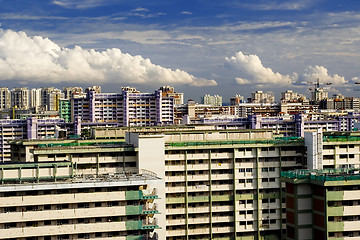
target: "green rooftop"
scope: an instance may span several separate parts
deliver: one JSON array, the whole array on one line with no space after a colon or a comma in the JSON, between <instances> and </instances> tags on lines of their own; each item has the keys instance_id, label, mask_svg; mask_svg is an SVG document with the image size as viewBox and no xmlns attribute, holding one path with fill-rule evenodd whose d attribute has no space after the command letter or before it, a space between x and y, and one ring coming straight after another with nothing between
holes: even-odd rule
<instances>
[{"instance_id":1,"label":"green rooftop","mask_svg":"<svg viewBox=\"0 0 360 240\"><path fill-rule=\"evenodd\" d=\"M301 170L300 169L296 170L283 172L281 172L281 177L290 179L295 180L311 181L312 180L323 182L328 181L341 181L360 180L360 173L359 169L333 169L311 170Z\"/></svg>"}]
</instances>

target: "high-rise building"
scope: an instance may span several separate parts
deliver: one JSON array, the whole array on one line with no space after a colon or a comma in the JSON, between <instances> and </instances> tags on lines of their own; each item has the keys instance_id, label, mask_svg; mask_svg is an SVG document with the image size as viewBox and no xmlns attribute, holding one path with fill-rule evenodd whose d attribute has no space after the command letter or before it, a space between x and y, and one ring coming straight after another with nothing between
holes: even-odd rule
<instances>
[{"instance_id":1,"label":"high-rise building","mask_svg":"<svg viewBox=\"0 0 360 240\"><path fill-rule=\"evenodd\" d=\"M265 93L262 91L257 91L253 93L251 93L251 102L254 103L274 103L275 101L274 95L271 93Z\"/></svg>"},{"instance_id":2,"label":"high-rise building","mask_svg":"<svg viewBox=\"0 0 360 240\"><path fill-rule=\"evenodd\" d=\"M103 122L108 123L115 122L122 126L146 126L169 125L174 123L174 97L163 97L162 91L158 90L153 93L141 93L134 88L126 87L122 89L122 93L96 93L96 91L88 91L87 96L73 96L71 108L72 110L72 118L79 116L85 122Z\"/></svg>"},{"instance_id":3,"label":"high-rise building","mask_svg":"<svg viewBox=\"0 0 360 240\"><path fill-rule=\"evenodd\" d=\"M46 109L44 110L55 111L59 111L59 100L62 98L64 98L64 95L61 90L53 87L45 87L41 89L41 106L42 106Z\"/></svg>"},{"instance_id":4,"label":"high-rise building","mask_svg":"<svg viewBox=\"0 0 360 240\"><path fill-rule=\"evenodd\" d=\"M282 92L281 95L281 101L286 102L302 102L307 99L306 98L305 95L294 92L291 90L287 90L286 92Z\"/></svg>"},{"instance_id":5,"label":"high-rise building","mask_svg":"<svg viewBox=\"0 0 360 240\"><path fill-rule=\"evenodd\" d=\"M230 98L230 105L237 105L241 103L244 103L244 97L240 95L235 95L234 97Z\"/></svg>"},{"instance_id":6,"label":"high-rise building","mask_svg":"<svg viewBox=\"0 0 360 240\"><path fill-rule=\"evenodd\" d=\"M29 95L29 91L27 87L18 87L11 90L11 106L18 109L25 109L23 110L29 109L30 103Z\"/></svg>"},{"instance_id":7,"label":"high-rise building","mask_svg":"<svg viewBox=\"0 0 360 240\"><path fill-rule=\"evenodd\" d=\"M222 106L222 96L216 95L212 96L212 95L207 94L202 97L202 104L213 106Z\"/></svg>"},{"instance_id":8,"label":"high-rise building","mask_svg":"<svg viewBox=\"0 0 360 240\"><path fill-rule=\"evenodd\" d=\"M99 94L101 93L101 86L92 86L87 88L86 88L85 92L87 93L91 91L92 91Z\"/></svg>"},{"instance_id":9,"label":"high-rise building","mask_svg":"<svg viewBox=\"0 0 360 240\"><path fill-rule=\"evenodd\" d=\"M41 100L41 91L43 91L39 88L35 88L30 90L30 107L36 109L40 107L42 103Z\"/></svg>"},{"instance_id":10,"label":"high-rise building","mask_svg":"<svg viewBox=\"0 0 360 240\"><path fill-rule=\"evenodd\" d=\"M280 238L284 226L282 222L283 216L280 177L280 172L287 170L301 167L304 156L304 147L302 139L273 139L271 131L235 131L229 130L215 131L163 128L152 131L148 128L135 130L126 134L126 143L118 142L124 140L106 139L90 140L75 140L17 141L13 147L13 160L18 162L58 162L62 161L76 163L76 170L77 174L85 175L114 174L118 172L132 172L144 169L148 172L152 172L162 179L164 185L162 192L159 187L157 195L164 200L163 205L157 204L162 216L156 216L159 225L165 231L166 239L207 239L245 237L251 239L257 239L261 236ZM103 131L107 138L109 132Z\"/></svg>"},{"instance_id":11,"label":"high-rise building","mask_svg":"<svg viewBox=\"0 0 360 240\"><path fill-rule=\"evenodd\" d=\"M83 89L80 87L63 87L64 98L66 99L70 99L71 98L73 94L78 94L83 93Z\"/></svg>"},{"instance_id":12,"label":"high-rise building","mask_svg":"<svg viewBox=\"0 0 360 240\"><path fill-rule=\"evenodd\" d=\"M316 103L319 103L320 101L328 98L328 92L326 91L322 88L315 88L311 93L311 100Z\"/></svg>"},{"instance_id":13,"label":"high-rise building","mask_svg":"<svg viewBox=\"0 0 360 240\"><path fill-rule=\"evenodd\" d=\"M174 91L174 87L167 86L163 86L158 89L162 91L162 96L165 97L170 97L174 98L174 105L180 105L184 104L184 94L182 93L178 93Z\"/></svg>"},{"instance_id":14,"label":"high-rise building","mask_svg":"<svg viewBox=\"0 0 360 240\"><path fill-rule=\"evenodd\" d=\"M0 90L0 110L10 109L11 107L11 95L9 89L6 87L1 87Z\"/></svg>"},{"instance_id":15,"label":"high-rise building","mask_svg":"<svg viewBox=\"0 0 360 240\"><path fill-rule=\"evenodd\" d=\"M14 165L4 165L1 174L5 173L5 180L22 181L31 177L40 179L46 174L52 174L53 179L73 172L80 176L92 176L97 179L102 175L115 176L120 173L136 172L156 176L160 179L156 194L160 198L156 208L161 214L155 216L160 229L155 230L161 239L245 239L281 239L286 232L288 226L300 229L312 228L312 224L305 224L312 212L308 207L311 202L329 204L328 208L316 203L313 212L321 225L321 220L328 218L330 236L345 236L356 224L351 224L351 218L346 218L346 228L340 229L336 222L342 216L352 216L349 210L356 214L356 208L348 208L346 213L334 208L333 201L343 205L357 201L355 187L358 183L350 183L351 177L347 178L335 169L360 167L359 153L360 141L360 133L326 133L322 135L320 131L311 136L305 134L305 138L273 137L272 131L256 130L200 130L193 127L165 128L146 128L127 129L124 142L122 138L124 133L121 129L111 129L101 128L97 129L96 140L62 140L50 139L39 141L15 141L12 146L13 161L21 163L20 168L14 171L4 171L8 168L14 168ZM314 158L316 166L323 166L325 173L334 171L337 175L339 182L327 183L326 175L319 176L320 181L314 185L321 185L319 189L324 187L325 196L330 192L331 198L320 197L320 191L315 194L306 187L299 186L307 179L299 177L295 180L294 187L298 194L288 192L284 195L284 186L281 182L282 172L314 166ZM286 224L289 209L290 215L299 209L295 222ZM286 197L292 197L298 201L291 207ZM316 181L317 176L309 174L308 178ZM319 224L314 229L325 231ZM28 171L31 166L39 170ZM43 166L54 169L44 171ZM314 239L301 237L296 239ZM72 169L63 170L65 166ZM16 189L21 189L21 183ZM325 184L320 182L325 179Z\"/></svg>"}]
</instances>

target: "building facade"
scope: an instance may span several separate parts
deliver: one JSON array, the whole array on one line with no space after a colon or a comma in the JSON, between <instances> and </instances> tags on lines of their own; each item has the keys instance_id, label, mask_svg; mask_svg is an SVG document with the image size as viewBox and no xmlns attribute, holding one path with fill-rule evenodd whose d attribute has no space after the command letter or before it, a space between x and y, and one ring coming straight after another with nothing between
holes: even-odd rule
<instances>
[{"instance_id":1,"label":"building facade","mask_svg":"<svg viewBox=\"0 0 360 240\"><path fill-rule=\"evenodd\" d=\"M202 97L202 104L206 105L215 106L222 106L222 96L216 95L212 96L212 95L207 94Z\"/></svg>"},{"instance_id":2,"label":"building facade","mask_svg":"<svg viewBox=\"0 0 360 240\"><path fill-rule=\"evenodd\" d=\"M241 131L237 130L215 131L178 129L174 130L168 129L164 130L139 129L126 134L126 141L113 139L77 140L17 141L13 146L13 160L19 162L69 162L76 163L76 173L86 175L113 174L144 169L154 173L163 180L163 192L158 192L166 201L163 206L164 219L166 239L231 239L235 237L241 239L280 238L285 227L283 223L283 205L281 191L280 172L294 169L301 168L304 161L304 144L302 139L298 138L288 139L284 138L278 139L273 138L271 131Z\"/></svg>"},{"instance_id":3,"label":"building facade","mask_svg":"<svg viewBox=\"0 0 360 240\"><path fill-rule=\"evenodd\" d=\"M5 87L1 87L0 90L0 110L10 109L11 107L11 95L9 89Z\"/></svg>"},{"instance_id":4,"label":"building facade","mask_svg":"<svg viewBox=\"0 0 360 240\"><path fill-rule=\"evenodd\" d=\"M30 99L29 92L28 88L24 87L18 87L11 90L11 106L18 109L22 109L24 110L29 109L30 103Z\"/></svg>"},{"instance_id":5,"label":"building facade","mask_svg":"<svg viewBox=\"0 0 360 240\"><path fill-rule=\"evenodd\" d=\"M360 208L358 203L360 199L360 192L359 188L360 178L359 170L347 169L325 169L323 170L301 170L286 172L282 173L282 179L286 184L286 228L287 230L286 239L357 239L360 237L360 223L359 214Z\"/></svg>"},{"instance_id":6,"label":"building facade","mask_svg":"<svg viewBox=\"0 0 360 240\"><path fill-rule=\"evenodd\" d=\"M147 126L170 125L174 124L174 97L163 97L162 91L158 90L153 93L141 93L133 88L123 88L121 93L96 93L96 91L88 91L86 96L73 97L71 100L71 109L72 119L80 116L83 122L89 122L98 123L96 122L116 123L120 126L130 127L133 126Z\"/></svg>"},{"instance_id":7,"label":"building facade","mask_svg":"<svg viewBox=\"0 0 360 240\"><path fill-rule=\"evenodd\" d=\"M58 162L48 163L44 162L34 164L27 164L23 163L1 166L0 205L0 239L32 239L47 240L70 239L112 239L123 240L146 239L163 239L165 235L159 234L155 230L161 228L155 218L159 213L156 202L161 200L156 194L156 189L162 181L154 175L123 174L75 177L79 175L71 162ZM26 184L21 183L26 180Z\"/></svg>"}]
</instances>

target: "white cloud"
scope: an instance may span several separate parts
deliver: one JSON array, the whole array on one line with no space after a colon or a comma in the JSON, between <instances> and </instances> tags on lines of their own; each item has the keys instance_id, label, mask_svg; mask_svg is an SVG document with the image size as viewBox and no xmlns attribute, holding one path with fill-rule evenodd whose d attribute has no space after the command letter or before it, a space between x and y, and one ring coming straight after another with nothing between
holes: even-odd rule
<instances>
[{"instance_id":1,"label":"white cloud","mask_svg":"<svg viewBox=\"0 0 360 240\"><path fill-rule=\"evenodd\" d=\"M339 76L338 74L330 75L325 67L315 65L317 66L310 66L305 69L305 72L302 79L299 79L303 82L316 82L318 78L320 83L330 84L334 85L341 86L347 83L347 82L343 76Z\"/></svg>"},{"instance_id":2,"label":"white cloud","mask_svg":"<svg viewBox=\"0 0 360 240\"><path fill-rule=\"evenodd\" d=\"M135 9L131 10L134 12L148 12L149 10L145 8L140 7Z\"/></svg>"},{"instance_id":3,"label":"white cloud","mask_svg":"<svg viewBox=\"0 0 360 240\"><path fill-rule=\"evenodd\" d=\"M4 31L0 28L0 80L18 80L24 82L44 82L51 83L63 82L92 83L97 82L98 84L107 83L132 84L130 83L155 84L185 84L193 86L212 86L217 85L216 81L199 78L179 69L173 70L154 64L148 59L138 56L122 53L120 49L110 49L101 52L93 50L85 50L78 46L71 48L62 48L50 40L39 36L31 37L27 36L25 32Z\"/></svg>"},{"instance_id":4,"label":"white cloud","mask_svg":"<svg viewBox=\"0 0 360 240\"><path fill-rule=\"evenodd\" d=\"M110 4L112 0L79 0L75 1L71 0L53 0L52 3L59 6L70 9L83 9L92 8L104 5Z\"/></svg>"},{"instance_id":5,"label":"white cloud","mask_svg":"<svg viewBox=\"0 0 360 240\"><path fill-rule=\"evenodd\" d=\"M238 74L242 77L236 77L235 79L238 84L289 84L295 81L297 77L296 73L292 76L287 75L283 75L277 72L273 72L273 70L269 68L264 67L261 61L257 55L244 55L240 50L236 55L229 58L225 58L226 63L232 68L238 71Z\"/></svg>"},{"instance_id":6,"label":"white cloud","mask_svg":"<svg viewBox=\"0 0 360 240\"><path fill-rule=\"evenodd\" d=\"M312 0L289 0L284 2L274 1L268 1L268 0L255 4L257 3L246 4L240 3L237 5L244 7L255 10L302 10L308 8L312 5L314 1Z\"/></svg>"}]
</instances>

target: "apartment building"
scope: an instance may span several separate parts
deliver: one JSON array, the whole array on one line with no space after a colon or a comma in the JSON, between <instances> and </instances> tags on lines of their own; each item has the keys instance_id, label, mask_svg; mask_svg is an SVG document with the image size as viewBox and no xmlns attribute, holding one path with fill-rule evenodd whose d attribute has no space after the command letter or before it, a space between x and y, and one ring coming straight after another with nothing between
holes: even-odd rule
<instances>
[{"instance_id":1,"label":"apartment building","mask_svg":"<svg viewBox=\"0 0 360 240\"><path fill-rule=\"evenodd\" d=\"M305 143L308 147L307 162L308 169L319 169L356 168L360 168L360 132L324 132L317 130L319 131L310 131L305 133Z\"/></svg>"},{"instance_id":2,"label":"apartment building","mask_svg":"<svg viewBox=\"0 0 360 240\"><path fill-rule=\"evenodd\" d=\"M296 93L298 92L293 92L292 90L288 90L286 91L281 93L281 101L284 102L301 102L306 101L306 96L302 94Z\"/></svg>"},{"instance_id":3,"label":"apartment building","mask_svg":"<svg viewBox=\"0 0 360 240\"><path fill-rule=\"evenodd\" d=\"M172 97L174 100L174 105L176 106L184 104L184 94L182 93L175 92L174 87L168 86L163 86L158 89L162 91L162 96L165 97Z\"/></svg>"},{"instance_id":4,"label":"apartment building","mask_svg":"<svg viewBox=\"0 0 360 240\"><path fill-rule=\"evenodd\" d=\"M162 226L167 239L280 239L286 231L286 220L285 199L282 192L285 185L281 183L281 172L305 168L333 169L346 168L360 168L360 134L355 132L341 133L328 133L320 131L306 132L305 138L291 137L275 137L270 130L217 130L213 127L199 127L141 128L125 130L120 128L114 129L98 128L94 131L96 139L82 140L78 139L58 140L54 139L34 140L19 140L12 143L12 159L18 163L71 163L75 172L79 175L86 176L90 175L119 174L126 172L153 173L163 180L163 188L156 194L165 201L158 208L162 215L157 217Z\"/></svg>"},{"instance_id":5,"label":"apartment building","mask_svg":"<svg viewBox=\"0 0 360 240\"><path fill-rule=\"evenodd\" d=\"M275 101L274 95L271 93L266 93L262 91L257 91L253 93L251 93L251 97L250 101L253 103L274 103Z\"/></svg>"},{"instance_id":6,"label":"apartment building","mask_svg":"<svg viewBox=\"0 0 360 240\"><path fill-rule=\"evenodd\" d=\"M11 90L11 106L20 109L29 109L30 103L30 99L29 92L28 88L24 87L18 87Z\"/></svg>"},{"instance_id":7,"label":"apartment building","mask_svg":"<svg viewBox=\"0 0 360 240\"><path fill-rule=\"evenodd\" d=\"M285 172L282 173L282 179L286 184L286 228L287 230L286 239L299 239L303 240L308 239L359 239L360 235L360 218L359 220L360 208L359 204L360 198L360 189L359 191L360 177L359 170L347 169L326 169L322 170L300 170Z\"/></svg>"},{"instance_id":8,"label":"apartment building","mask_svg":"<svg viewBox=\"0 0 360 240\"><path fill-rule=\"evenodd\" d=\"M206 105L215 106L222 106L222 96L216 95L213 96L208 94L206 94L200 99L202 100L202 104Z\"/></svg>"},{"instance_id":9,"label":"apartment building","mask_svg":"<svg viewBox=\"0 0 360 240\"><path fill-rule=\"evenodd\" d=\"M11 108L11 97L9 89L6 87L0 87L0 110L3 110Z\"/></svg>"},{"instance_id":10,"label":"apartment building","mask_svg":"<svg viewBox=\"0 0 360 240\"><path fill-rule=\"evenodd\" d=\"M159 190L157 195L162 195L165 200L162 207L164 229L167 239L230 239L235 237L246 239L268 238L278 239L285 228L282 198L281 193L280 172L294 169L301 168L304 161L304 144L302 138L274 138L271 131L255 130L220 130L163 129L159 128L154 130L146 128L126 133L126 141L115 138L116 132L112 139L80 140L69 140L15 141L13 147L13 160L19 162L37 163L48 162L72 162L78 174L87 175L116 174L128 171L153 172L164 181L163 193Z\"/></svg>"},{"instance_id":11,"label":"apartment building","mask_svg":"<svg viewBox=\"0 0 360 240\"><path fill-rule=\"evenodd\" d=\"M0 206L0 239L37 239L41 240L76 239L109 239L124 240L147 239L164 239L164 235L155 231L162 229L155 217L160 213L157 207L157 203L162 201L156 193L158 187L162 186L162 181L154 175L128 173L124 174L102 175L95 176L91 175L79 175L71 162L58 162L25 163L1 165Z\"/></svg>"},{"instance_id":12,"label":"apartment building","mask_svg":"<svg viewBox=\"0 0 360 240\"><path fill-rule=\"evenodd\" d=\"M170 125L174 123L174 97L163 97L162 91L158 90L153 93L141 93L134 88L124 87L121 93L98 93L95 91L88 91L87 96L74 96L71 100L71 109L72 119L78 116L82 119L83 122L93 122L118 123L119 126L124 126L128 127L135 126L145 126Z\"/></svg>"},{"instance_id":13,"label":"apartment building","mask_svg":"<svg viewBox=\"0 0 360 240\"><path fill-rule=\"evenodd\" d=\"M65 131L69 135L80 135L81 129L81 122L78 118L74 123L67 123L62 119L39 119L35 117L31 117L26 119L0 119L0 162L7 162L11 161L11 147L10 142L17 139L40 139L55 138L59 131Z\"/></svg>"}]
</instances>

